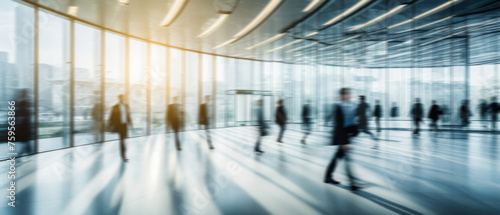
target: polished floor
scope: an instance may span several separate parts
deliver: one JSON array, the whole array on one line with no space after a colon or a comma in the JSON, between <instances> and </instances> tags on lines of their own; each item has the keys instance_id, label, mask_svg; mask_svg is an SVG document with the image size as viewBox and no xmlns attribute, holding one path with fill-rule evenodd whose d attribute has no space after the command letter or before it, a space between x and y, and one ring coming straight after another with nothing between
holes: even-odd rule
<instances>
[{"instance_id":1,"label":"polished floor","mask_svg":"<svg viewBox=\"0 0 500 215\"><path fill-rule=\"evenodd\" d=\"M301 132L297 130L288 130L285 134L284 143L276 143L274 136L265 137L262 144L263 154L253 154L256 131L251 127L238 127L211 130L215 149L209 151L203 131L191 131L182 133L183 151L176 151L171 134L127 139L129 163L121 163L117 141L60 150L17 159L16 209L7 206L7 198L0 198L0 214L62 214L66 215L83 214L309 214L500 214L500 136L491 134L448 132L436 134L425 132L415 138L407 131L383 131L379 136L379 149L371 149L376 142L363 133L355 139L352 154L355 172L365 185L365 189L355 192L348 190L342 161L335 176L343 185L324 184L322 180L326 166L337 147L330 146L327 132L318 132L310 136L307 146L300 144ZM7 175L8 162L0 162L0 174ZM7 187L6 177L1 176L0 183L1 187ZM7 192L3 188L0 194L6 196Z\"/></svg>"}]
</instances>

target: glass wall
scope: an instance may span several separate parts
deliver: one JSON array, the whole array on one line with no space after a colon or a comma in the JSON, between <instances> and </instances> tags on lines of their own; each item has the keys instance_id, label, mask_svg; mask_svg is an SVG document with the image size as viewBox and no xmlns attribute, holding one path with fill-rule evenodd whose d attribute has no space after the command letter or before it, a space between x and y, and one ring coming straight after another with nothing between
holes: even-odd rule
<instances>
[{"instance_id":1,"label":"glass wall","mask_svg":"<svg viewBox=\"0 0 500 215\"><path fill-rule=\"evenodd\" d=\"M35 91L34 84L34 34L34 10L30 7L18 3L10 0L0 0L0 23L0 61L0 101L2 105L0 107L0 117L2 117L0 124L0 159L5 159L10 151L7 145L8 135L7 131L8 123L7 119L9 110L7 105L9 100L16 103L16 147L16 154L22 155L35 153L35 127L34 123L35 119L34 96Z\"/></svg>"},{"instance_id":2,"label":"glass wall","mask_svg":"<svg viewBox=\"0 0 500 215\"><path fill-rule=\"evenodd\" d=\"M148 123L147 117L148 107L148 93L150 85L150 77L148 63L148 50L147 43L134 39L130 39L129 42L129 75L129 103L131 115L131 119L133 123L133 129L130 131L129 136L139 136L146 135Z\"/></svg>"},{"instance_id":3,"label":"glass wall","mask_svg":"<svg viewBox=\"0 0 500 215\"><path fill-rule=\"evenodd\" d=\"M112 107L118 103L118 95L125 95L126 84L125 71L125 56L126 58L125 52L126 38L120 35L114 34L115 33L105 32L105 75L104 73L105 80L105 93L104 91L105 99L105 121L109 120L110 114ZM105 140L113 140L118 139L118 134L111 132L105 132Z\"/></svg>"},{"instance_id":4,"label":"glass wall","mask_svg":"<svg viewBox=\"0 0 500 215\"><path fill-rule=\"evenodd\" d=\"M165 124L166 120L166 96L167 86L166 88L167 80L167 48L163 46L152 44L151 47L150 81L151 87L151 134L155 134L164 133L166 130Z\"/></svg>"},{"instance_id":5,"label":"glass wall","mask_svg":"<svg viewBox=\"0 0 500 215\"><path fill-rule=\"evenodd\" d=\"M103 114L101 96L102 92L101 87L102 74L101 73L101 30L79 23L75 23L75 41L74 46L75 54L74 65L75 92L74 99L74 135L75 145L88 144L102 141L102 132L104 128Z\"/></svg>"},{"instance_id":6,"label":"glass wall","mask_svg":"<svg viewBox=\"0 0 500 215\"><path fill-rule=\"evenodd\" d=\"M383 107L383 127L411 129L410 111L417 97L424 104L426 114L433 100L441 106L444 114L440 123L443 128L483 130L491 127L483 122L491 117L482 118L480 114L482 101L488 105L500 91L500 68L498 62L500 40L498 36L487 36L490 45L483 54L477 51L483 37L468 40L452 38L429 47L450 51L443 53L433 53L417 51L407 68L394 67L401 59L386 59L386 68L366 68L363 63L353 64L352 53L341 53L342 65L320 65L302 60L297 63L265 62L223 57L177 49L132 38L78 22L43 10L39 11L38 23L34 23L34 8L7 0L0 0L1 39L0 44L0 101L5 102L14 99L20 103L18 113L21 138L18 153L26 154L118 139L117 133L104 132L104 125L109 119L111 108L118 102L117 95L124 94L129 102L134 129L129 132L131 137L165 133L166 105L173 102L173 97L178 97L185 130L198 129L199 106L206 95L212 95L216 127L252 125L255 120L255 102L259 99L264 99L265 119L272 123L277 99L284 99L290 123L300 123L303 104L310 100L317 130L329 131L323 125L327 126L333 103L339 101L338 90L342 87L352 87L354 101L361 95L366 95L371 107L378 99ZM464 100L469 100L473 123L468 127L461 127L460 108ZM2 116L7 117L5 107L0 107ZM35 24L38 24L39 35L34 35ZM5 131L8 125L0 122L0 128ZM2 140L1 144L6 144L4 132ZM377 54L389 56L385 51ZM33 44L38 41L38 50ZM35 66L35 55L39 61ZM6 152L4 146L0 152ZM469 45L471 41L478 44ZM480 61L487 58L487 62Z\"/></svg>"},{"instance_id":7,"label":"glass wall","mask_svg":"<svg viewBox=\"0 0 500 215\"><path fill-rule=\"evenodd\" d=\"M44 11L40 11L40 16L44 17L45 24L39 27L39 37L38 42L39 46L38 55L39 59L38 70L38 95L36 99L38 99L38 127L39 151L47 151L62 148L69 147L71 138L70 123L70 83L70 23L67 19L48 13Z\"/></svg>"}]
</instances>

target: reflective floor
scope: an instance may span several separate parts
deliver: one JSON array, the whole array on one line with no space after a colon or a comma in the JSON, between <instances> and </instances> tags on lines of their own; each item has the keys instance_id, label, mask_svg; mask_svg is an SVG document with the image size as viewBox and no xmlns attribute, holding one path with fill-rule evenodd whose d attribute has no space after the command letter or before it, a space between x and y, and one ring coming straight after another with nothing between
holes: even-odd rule
<instances>
[{"instance_id":1,"label":"reflective floor","mask_svg":"<svg viewBox=\"0 0 500 215\"><path fill-rule=\"evenodd\" d=\"M7 207L7 198L1 198L0 214L195 214L426 214L500 214L500 158L499 135L473 133L445 132L436 135L428 132L413 138L408 131L383 131L379 136L379 149L371 149L376 142L363 133L355 139L352 154L355 173L365 186L362 191L351 192L348 187L342 161L334 177L343 183L339 185L324 184L322 180L326 166L337 147L328 145L329 139L326 133L316 133L310 136L307 146L299 143L303 134L296 130L288 130L285 134L284 143L275 143L275 132L270 136L264 138L261 155L253 153L256 131L251 127L213 129L212 134L215 150L208 150L204 131L190 131L182 134L183 151L176 151L172 135L160 135L127 139L129 163L121 163L117 141L39 154L17 159L17 169L16 208ZM0 174L7 175L8 162L0 162ZM1 187L7 187L6 177L1 176L0 183ZM6 189L2 189L0 195L7 195Z\"/></svg>"}]
</instances>

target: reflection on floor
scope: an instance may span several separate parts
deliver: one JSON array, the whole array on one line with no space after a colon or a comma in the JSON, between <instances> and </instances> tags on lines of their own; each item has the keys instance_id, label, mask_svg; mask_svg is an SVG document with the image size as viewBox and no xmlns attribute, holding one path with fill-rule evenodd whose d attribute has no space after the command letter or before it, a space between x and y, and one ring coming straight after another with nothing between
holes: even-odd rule
<instances>
[{"instance_id":1,"label":"reflection on floor","mask_svg":"<svg viewBox=\"0 0 500 215\"><path fill-rule=\"evenodd\" d=\"M183 133L183 151L177 152L171 134L128 139L128 164L120 161L117 141L39 154L17 159L17 169L16 209L7 206L7 198L1 198L0 214L327 214L500 214L500 152L498 135L465 133L442 133L437 136L427 133L413 139L407 131L383 131L380 137L379 149L370 149L375 142L363 134L355 140L353 154L355 173L364 181L366 188L353 194L345 187L347 181L341 162L335 177L344 184L339 186L322 183L324 171L336 147L327 145L329 141L325 133L315 134L310 137L307 145L300 145L301 132L288 130L285 134L284 143L276 143L273 135L265 138L263 144L264 155L256 155L251 151L256 138L254 128L248 127L214 129L212 133L216 150L208 150L203 131L192 131ZM7 177L1 176L2 195L6 197ZM0 174L7 175L8 162L0 162Z\"/></svg>"}]
</instances>

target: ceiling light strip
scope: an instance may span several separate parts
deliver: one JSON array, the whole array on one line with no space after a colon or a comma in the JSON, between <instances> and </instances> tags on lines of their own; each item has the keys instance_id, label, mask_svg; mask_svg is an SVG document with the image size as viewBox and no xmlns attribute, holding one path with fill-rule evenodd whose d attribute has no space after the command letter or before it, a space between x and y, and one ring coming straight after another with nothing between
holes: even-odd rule
<instances>
[{"instance_id":1,"label":"ceiling light strip","mask_svg":"<svg viewBox=\"0 0 500 215\"><path fill-rule=\"evenodd\" d=\"M165 27L167 27L171 25L177 18L185 7L187 3L190 0L175 0L171 7L169 11L162 21L161 20L160 26Z\"/></svg>"},{"instance_id":2,"label":"ceiling light strip","mask_svg":"<svg viewBox=\"0 0 500 215\"><path fill-rule=\"evenodd\" d=\"M407 6L407 4L403 4L394 8L388 12L383 14L379 16L374 19L373 19L366 23L359 26L353 28L348 31L352 31L360 29L366 27L375 23L392 15L398 12Z\"/></svg>"},{"instance_id":3,"label":"ceiling light strip","mask_svg":"<svg viewBox=\"0 0 500 215\"><path fill-rule=\"evenodd\" d=\"M232 43L236 41L237 39L238 41L238 38L234 38L232 39L231 39L225 42L214 47L213 49L217 49Z\"/></svg>"},{"instance_id":4,"label":"ceiling light strip","mask_svg":"<svg viewBox=\"0 0 500 215\"><path fill-rule=\"evenodd\" d=\"M311 37L319 34L319 32L313 32L309 34L304 37L305 38Z\"/></svg>"},{"instance_id":5,"label":"ceiling light strip","mask_svg":"<svg viewBox=\"0 0 500 215\"><path fill-rule=\"evenodd\" d=\"M230 15L231 14L220 14L217 20L211 26L198 36L198 37L202 38L207 36L211 34L217 30L225 21Z\"/></svg>"},{"instance_id":6,"label":"ceiling light strip","mask_svg":"<svg viewBox=\"0 0 500 215\"><path fill-rule=\"evenodd\" d=\"M281 46L267 51L268 52L273 52L284 48L291 45L298 43L303 41L303 39L297 39L299 40L295 40L291 42Z\"/></svg>"},{"instance_id":7,"label":"ceiling light strip","mask_svg":"<svg viewBox=\"0 0 500 215\"><path fill-rule=\"evenodd\" d=\"M282 2L284 0L271 0L261 12L244 28L239 32L235 35L232 37L240 38L238 37L243 37L248 34L256 28L274 12L279 6Z\"/></svg>"},{"instance_id":8,"label":"ceiling light strip","mask_svg":"<svg viewBox=\"0 0 500 215\"><path fill-rule=\"evenodd\" d=\"M430 15L441 10L454 4L462 0L451 0L439 6L421 14L417 16L412 19L407 20L391 26L387 28L392 28L400 26L411 22L425 17Z\"/></svg>"},{"instance_id":9,"label":"ceiling light strip","mask_svg":"<svg viewBox=\"0 0 500 215\"><path fill-rule=\"evenodd\" d=\"M313 42L313 43L299 47L296 48L291 50L286 51L285 53L288 53L302 49L318 44L318 42Z\"/></svg>"},{"instance_id":10,"label":"ceiling light strip","mask_svg":"<svg viewBox=\"0 0 500 215\"><path fill-rule=\"evenodd\" d=\"M301 11L304 12L309 12L316 8L318 6L320 6L318 5L324 1L325 0L313 0Z\"/></svg>"},{"instance_id":11,"label":"ceiling light strip","mask_svg":"<svg viewBox=\"0 0 500 215\"><path fill-rule=\"evenodd\" d=\"M250 47L246 48L246 50L249 50L254 49L259 47L273 42L279 39L285 35L287 34L285 33L280 33L282 34L278 34L262 42Z\"/></svg>"},{"instance_id":12,"label":"ceiling light strip","mask_svg":"<svg viewBox=\"0 0 500 215\"><path fill-rule=\"evenodd\" d=\"M373 0L362 0L341 14L324 23L323 25L329 25L334 24L346 17L350 15L352 13L356 11L371 1Z\"/></svg>"},{"instance_id":13,"label":"ceiling light strip","mask_svg":"<svg viewBox=\"0 0 500 215\"><path fill-rule=\"evenodd\" d=\"M410 31L419 29L424 28L428 26L429 26L445 21L454 17L453 15L448 17L429 23L418 27L416 27L412 29L410 29L398 32L398 34L401 33L408 32Z\"/></svg>"},{"instance_id":14,"label":"ceiling light strip","mask_svg":"<svg viewBox=\"0 0 500 215\"><path fill-rule=\"evenodd\" d=\"M118 0L118 4L122 5L126 5L124 6L129 5L129 0Z\"/></svg>"}]
</instances>

